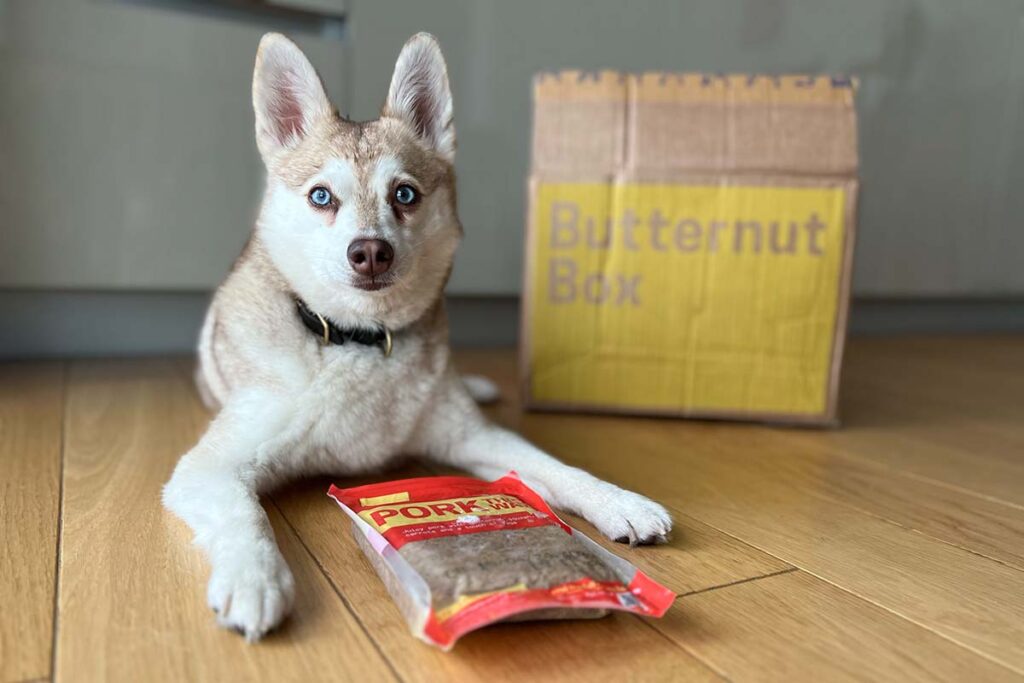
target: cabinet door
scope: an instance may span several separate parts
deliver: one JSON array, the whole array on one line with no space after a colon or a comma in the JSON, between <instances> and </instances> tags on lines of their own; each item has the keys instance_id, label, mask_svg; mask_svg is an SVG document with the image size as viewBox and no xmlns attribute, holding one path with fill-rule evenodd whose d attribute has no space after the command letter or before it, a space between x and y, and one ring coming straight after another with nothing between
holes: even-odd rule
<instances>
[{"instance_id":1,"label":"cabinet door","mask_svg":"<svg viewBox=\"0 0 1024 683\"><path fill-rule=\"evenodd\" d=\"M288 23L288 12L215 11L192 2L123 3L106 0L0 0L0 287L119 289L209 289L221 280L249 234L262 191L263 169L255 146L250 92L253 63L260 35L269 30L287 30L319 69L331 97L341 100L346 86L346 48L330 21L319 28L307 13L300 22ZM341 0L290 0L285 4L319 12L327 2L341 8Z\"/></svg>"}]
</instances>

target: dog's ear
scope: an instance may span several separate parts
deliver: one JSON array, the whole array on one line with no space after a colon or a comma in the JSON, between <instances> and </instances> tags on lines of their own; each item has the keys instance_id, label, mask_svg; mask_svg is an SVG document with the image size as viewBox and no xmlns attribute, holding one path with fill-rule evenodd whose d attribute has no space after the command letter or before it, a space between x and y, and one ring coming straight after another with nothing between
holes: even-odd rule
<instances>
[{"instance_id":1,"label":"dog's ear","mask_svg":"<svg viewBox=\"0 0 1024 683\"><path fill-rule=\"evenodd\" d=\"M256 59L253 80L253 104L255 112L257 145L265 160L271 158L281 151L291 148L304 138L317 122L334 114L320 79L310 62L293 42L281 34L268 33L261 39Z\"/></svg>"},{"instance_id":2,"label":"dog's ear","mask_svg":"<svg viewBox=\"0 0 1024 683\"><path fill-rule=\"evenodd\" d=\"M401 119L408 123L424 141L450 162L455 156L455 132L453 122L452 100L445 61L435 37L427 33L418 33L407 42L399 55L382 115Z\"/></svg>"}]
</instances>

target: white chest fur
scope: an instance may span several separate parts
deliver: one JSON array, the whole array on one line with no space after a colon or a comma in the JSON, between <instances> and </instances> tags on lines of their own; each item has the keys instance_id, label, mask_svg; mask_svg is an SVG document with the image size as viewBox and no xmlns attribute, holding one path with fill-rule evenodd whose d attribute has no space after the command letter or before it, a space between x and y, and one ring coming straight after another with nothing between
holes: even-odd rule
<instances>
[{"instance_id":1,"label":"white chest fur","mask_svg":"<svg viewBox=\"0 0 1024 683\"><path fill-rule=\"evenodd\" d=\"M379 467L400 454L430 405L447 365L447 349L430 346L417 337L397 338L390 357L385 357L381 349L353 344L321 347L309 381L295 401L295 410L287 432L296 436L296 440L276 457L301 459L309 472L355 473Z\"/></svg>"}]
</instances>

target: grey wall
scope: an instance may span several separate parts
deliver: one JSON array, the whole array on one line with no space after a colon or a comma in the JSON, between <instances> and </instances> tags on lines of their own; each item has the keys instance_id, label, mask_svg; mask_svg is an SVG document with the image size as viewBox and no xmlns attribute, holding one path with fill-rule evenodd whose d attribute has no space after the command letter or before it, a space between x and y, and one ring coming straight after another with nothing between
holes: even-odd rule
<instances>
[{"instance_id":1,"label":"grey wall","mask_svg":"<svg viewBox=\"0 0 1024 683\"><path fill-rule=\"evenodd\" d=\"M343 96L347 82L346 43L315 24L290 21L287 14L233 14L175 10L174 3L130 4L108 0L0 0L0 287L134 290L211 288L220 280L248 237L263 182L263 169L254 144L250 86L255 51L261 35L281 24L296 34L332 92Z\"/></svg>"},{"instance_id":2,"label":"grey wall","mask_svg":"<svg viewBox=\"0 0 1024 683\"><path fill-rule=\"evenodd\" d=\"M249 82L258 37L266 30L285 29L307 50L341 109L360 119L376 116L400 45L414 32L425 29L439 36L450 64L459 137L460 209L468 234L449 290L465 312L455 336L461 341L512 340L522 258L524 181L528 170L531 74L541 69L586 68L847 73L859 76L863 188L854 284L856 297L853 329L1020 329L1024 286L1024 123L1024 0L966 3L949 0L650 0L516 0L278 0L277 4L346 18L346 24L289 20L282 14L213 9L198 0L0 0L0 355L69 352L94 353L189 348L204 298L222 276L248 234L263 180L252 136Z\"/></svg>"},{"instance_id":3,"label":"grey wall","mask_svg":"<svg viewBox=\"0 0 1024 683\"><path fill-rule=\"evenodd\" d=\"M249 85L254 52L261 33L281 26L292 32L318 67L340 107L358 118L374 117L385 94L394 60L404 40L419 29L437 33L448 57L456 99L461 208L468 235L450 290L459 294L516 294L519 288L530 119L529 78L538 70L564 67L683 70L852 73L860 77L863 196L854 292L874 296L995 296L1024 294L1024 194L1016 190L1024 184L1024 0L860 0L645 0L634 2L603 0L431 0L285 0L286 5L348 13L347 35L320 35L272 16L214 15L170 9L198 4L162 0L140 5L105 0L0 0L0 241L0 287L154 289L206 289L215 285L247 236L262 176L252 137Z\"/></svg>"}]
</instances>

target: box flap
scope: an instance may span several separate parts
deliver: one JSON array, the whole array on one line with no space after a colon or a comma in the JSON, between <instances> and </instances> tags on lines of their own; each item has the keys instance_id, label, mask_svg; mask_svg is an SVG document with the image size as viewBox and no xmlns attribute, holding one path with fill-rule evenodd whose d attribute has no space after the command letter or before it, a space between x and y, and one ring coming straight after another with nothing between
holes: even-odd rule
<instances>
[{"instance_id":1,"label":"box flap","mask_svg":"<svg viewBox=\"0 0 1024 683\"><path fill-rule=\"evenodd\" d=\"M853 104L856 81L846 78L795 75L775 76L648 73L636 76L612 71L593 72L563 71L537 75L534 82L535 112L533 143L533 174L549 179L608 180L614 177L644 178L696 172L769 173L854 177L858 164L856 118Z\"/></svg>"}]
</instances>

